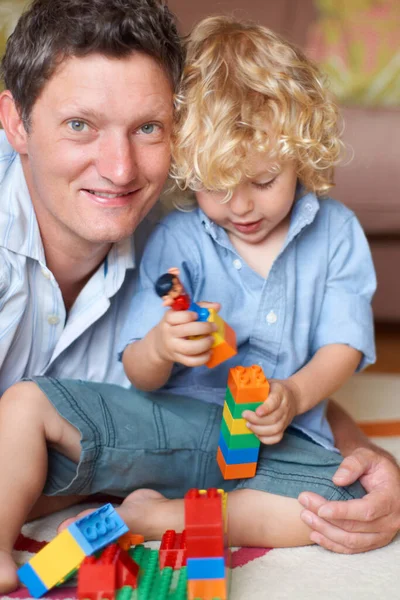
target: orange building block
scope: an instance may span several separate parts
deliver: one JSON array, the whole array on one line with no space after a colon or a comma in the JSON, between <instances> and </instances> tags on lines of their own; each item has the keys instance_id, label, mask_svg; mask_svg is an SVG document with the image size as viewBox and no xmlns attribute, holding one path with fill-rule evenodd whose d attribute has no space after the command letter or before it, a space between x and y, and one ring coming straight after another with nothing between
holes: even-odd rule
<instances>
[{"instance_id":1,"label":"orange building block","mask_svg":"<svg viewBox=\"0 0 400 600\"><path fill-rule=\"evenodd\" d=\"M192 580L188 581L188 600L193 600L197 599L206 600L213 600L217 598L220 600L227 600L228 596L227 582L226 579L204 579L200 580Z\"/></svg>"},{"instance_id":2,"label":"orange building block","mask_svg":"<svg viewBox=\"0 0 400 600\"><path fill-rule=\"evenodd\" d=\"M222 453L219 447L217 453L217 461L218 465L225 480L233 479L246 478L250 478L255 476L257 467L257 462L251 463L236 464L232 465L227 465L225 461Z\"/></svg>"},{"instance_id":3,"label":"orange building block","mask_svg":"<svg viewBox=\"0 0 400 600\"><path fill-rule=\"evenodd\" d=\"M117 540L117 544L124 550L128 551L132 546L135 546L143 543L144 541L144 536L140 534L134 534L130 532L127 532L127 533L123 535Z\"/></svg>"},{"instance_id":4,"label":"orange building block","mask_svg":"<svg viewBox=\"0 0 400 600\"><path fill-rule=\"evenodd\" d=\"M249 367L238 366L230 369L228 379L228 386L236 404L260 402L264 402L268 396L270 387L261 367L258 365L253 365Z\"/></svg>"},{"instance_id":5,"label":"orange building block","mask_svg":"<svg viewBox=\"0 0 400 600\"><path fill-rule=\"evenodd\" d=\"M208 321L216 323L218 330L213 333L214 342L210 359L206 364L207 368L212 368L237 354L236 334L232 328L218 315L214 309L211 309Z\"/></svg>"}]
</instances>

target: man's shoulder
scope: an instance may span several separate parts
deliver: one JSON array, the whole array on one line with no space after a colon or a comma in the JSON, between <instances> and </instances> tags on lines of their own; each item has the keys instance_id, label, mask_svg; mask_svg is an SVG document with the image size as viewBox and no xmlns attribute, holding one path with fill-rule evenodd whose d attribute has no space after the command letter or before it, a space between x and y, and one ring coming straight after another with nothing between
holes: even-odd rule
<instances>
[{"instance_id":1,"label":"man's shoulder","mask_svg":"<svg viewBox=\"0 0 400 600\"><path fill-rule=\"evenodd\" d=\"M13 148L8 141L4 130L0 130L0 184L2 183L5 175L10 165L18 155L18 154Z\"/></svg>"}]
</instances>

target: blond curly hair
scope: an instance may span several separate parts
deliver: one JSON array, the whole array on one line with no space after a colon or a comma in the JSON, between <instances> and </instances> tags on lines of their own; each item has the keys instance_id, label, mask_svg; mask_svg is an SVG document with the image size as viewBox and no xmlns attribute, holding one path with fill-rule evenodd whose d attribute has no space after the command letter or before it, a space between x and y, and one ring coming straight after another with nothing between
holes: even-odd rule
<instances>
[{"instance_id":1,"label":"blond curly hair","mask_svg":"<svg viewBox=\"0 0 400 600\"><path fill-rule=\"evenodd\" d=\"M272 172L288 161L294 161L299 179L305 188L322 196L333 184L333 168L340 158L342 147L338 109L317 67L296 47L265 27L253 23L236 21L227 17L211 17L199 22L187 40L187 60L180 91L176 99L176 119L172 144L172 177L181 189L226 191L228 200L243 177L252 177L247 158L255 153L263 153L270 162Z\"/></svg>"}]
</instances>

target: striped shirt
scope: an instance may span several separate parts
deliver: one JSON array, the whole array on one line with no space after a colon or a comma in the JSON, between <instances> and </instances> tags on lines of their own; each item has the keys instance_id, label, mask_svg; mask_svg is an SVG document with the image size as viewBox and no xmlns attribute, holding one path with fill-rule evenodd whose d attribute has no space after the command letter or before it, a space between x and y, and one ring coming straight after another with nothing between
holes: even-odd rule
<instances>
[{"instance_id":1,"label":"striped shirt","mask_svg":"<svg viewBox=\"0 0 400 600\"><path fill-rule=\"evenodd\" d=\"M133 238L129 238L115 244L104 261L84 287L67 315L60 289L52 273L47 267L38 225L25 180L19 155L12 148L7 141L4 132L0 132L0 394L14 383L25 377L40 375L117 383L126 387L130 385L117 358L117 348L121 326L134 290L134 257Z\"/></svg>"}]
</instances>

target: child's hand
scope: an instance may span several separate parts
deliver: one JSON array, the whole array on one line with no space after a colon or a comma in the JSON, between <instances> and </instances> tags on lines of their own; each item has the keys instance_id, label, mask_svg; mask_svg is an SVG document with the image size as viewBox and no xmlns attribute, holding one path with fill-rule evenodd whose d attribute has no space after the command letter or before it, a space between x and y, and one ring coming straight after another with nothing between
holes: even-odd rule
<instances>
[{"instance_id":1,"label":"child's hand","mask_svg":"<svg viewBox=\"0 0 400 600\"><path fill-rule=\"evenodd\" d=\"M211 355L211 348L214 340L211 334L217 330L217 326L213 323L197 321L197 313L189 311L181 311L167 310L159 324L156 327L156 342L157 346L156 350L161 359L182 364L189 367L194 367L203 365L207 363ZM219 303L209 303L203 302L199 305L209 308L220 309ZM195 339L189 339L193 336L205 336Z\"/></svg>"},{"instance_id":2,"label":"child's hand","mask_svg":"<svg viewBox=\"0 0 400 600\"><path fill-rule=\"evenodd\" d=\"M297 414L297 410L299 394L299 390L297 386L285 380L271 380L269 396L263 404L257 408L255 412L247 410L243 412L243 418L247 421L249 428L259 439L263 443L269 445L275 444L281 441L285 430Z\"/></svg>"}]
</instances>

